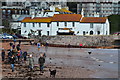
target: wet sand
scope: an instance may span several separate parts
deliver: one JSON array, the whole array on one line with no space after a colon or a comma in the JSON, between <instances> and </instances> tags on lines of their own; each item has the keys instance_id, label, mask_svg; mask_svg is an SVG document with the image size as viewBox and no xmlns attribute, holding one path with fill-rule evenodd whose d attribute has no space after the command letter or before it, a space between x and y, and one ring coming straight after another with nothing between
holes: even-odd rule
<instances>
[{"instance_id":1,"label":"wet sand","mask_svg":"<svg viewBox=\"0 0 120 80\"><path fill-rule=\"evenodd\" d=\"M83 48L85 49L74 48L70 48L70 50L67 48L61 48L49 47L47 51L45 51L45 46L41 47L40 51L38 53L37 47L33 45L22 45L21 47L23 51L25 51L27 50L29 54L33 52L34 52L34 56L35 64L34 72L30 73L28 69L26 64L24 63L20 65L16 64L15 68L15 72L11 72L10 65L11 64L3 64L2 66L3 72L3 77L11 77L15 78L15 77L19 78L19 77L23 78L31 76L31 77L38 78L50 78L49 73L49 68L55 68L57 71L56 78L117 78L118 76L118 61L117 56L118 54L116 49L109 49L111 50L104 49L106 50L100 49L89 49ZM47 56L43 75L40 75L40 73L38 63L38 58L41 52L45 52ZM5 45L4 48L6 49L10 48L7 46L9 46L6 42L7 48ZM93 53L89 55L88 52L90 51Z\"/></svg>"}]
</instances>

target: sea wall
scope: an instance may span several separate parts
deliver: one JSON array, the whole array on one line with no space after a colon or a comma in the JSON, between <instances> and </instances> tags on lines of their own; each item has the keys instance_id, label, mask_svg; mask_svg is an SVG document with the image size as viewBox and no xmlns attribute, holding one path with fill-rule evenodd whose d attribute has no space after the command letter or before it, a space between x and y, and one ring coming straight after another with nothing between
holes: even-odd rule
<instances>
[{"instance_id":1,"label":"sea wall","mask_svg":"<svg viewBox=\"0 0 120 80\"><path fill-rule=\"evenodd\" d=\"M110 46L114 45L114 41L116 37L119 37L114 35L111 35L107 36L49 36L37 37L39 41L40 39L42 43L45 43L46 42L50 44L53 44L58 45L56 44L61 45L68 45L68 44L72 45L79 46L79 44L83 44L83 46L97 46L95 47L104 46L102 47Z\"/></svg>"}]
</instances>

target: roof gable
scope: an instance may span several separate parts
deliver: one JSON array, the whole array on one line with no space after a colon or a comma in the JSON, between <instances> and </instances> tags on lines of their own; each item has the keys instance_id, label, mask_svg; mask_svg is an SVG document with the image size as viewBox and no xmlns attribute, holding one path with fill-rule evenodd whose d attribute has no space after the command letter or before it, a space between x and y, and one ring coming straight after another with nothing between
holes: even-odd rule
<instances>
[{"instance_id":1,"label":"roof gable","mask_svg":"<svg viewBox=\"0 0 120 80\"><path fill-rule=\"evenodd\" d=\"M79 22L84 23L105 23L107 18L108 17L83 17L81 21Z\"/></svg>"},{"instance_id":2,"label":"roof gable","mask_svg":"<svg viewBox=\"0 0 120 80\"><path fill-rule=\"evenodd\" d=\"M54 22L61 21L61 22L66 21L76 21L77 22L78 21L79 22L82 16L83 15L77 14L55 14L53 17L52 21Z\"/></svg>"}]
</instances>

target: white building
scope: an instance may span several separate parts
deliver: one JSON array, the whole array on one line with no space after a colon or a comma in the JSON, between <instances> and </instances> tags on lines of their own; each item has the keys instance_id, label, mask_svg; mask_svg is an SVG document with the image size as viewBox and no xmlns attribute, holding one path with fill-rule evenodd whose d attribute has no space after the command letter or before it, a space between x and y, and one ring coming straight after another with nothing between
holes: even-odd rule
<instances>
[{"instance_id":1,"label":"white building","mask_svg":"<svg viewBox=\"0 0 120 80\"><path fill-rule=\"evenodd\" d=\"M52 17L33 17L35 18L28 17L24 18L21 22L22 22L21 25L21 34L23 35L27 35L32 32L36 33L34 34L37 35L51 35L49 36L58 35L69 35L67 34L72 35L109 35L109 23L107 18L105 17L82 17L82 15L78 14L56 14Z\"/></svg>"},{"instance_id":2,"label":"white building","mask_svg":"<svg viewBox=\"0 0 120 80\"><path fill-rule=\"evenodd\" d=\"M26 36L30 33L33 33L33 31L35 35L49 35L50 31L51 23L50 25L52 17L33 17L35 18L29 17L27 17L20 22L22 22L21 25L21 34Z\"/></svg>"}]
</instances>

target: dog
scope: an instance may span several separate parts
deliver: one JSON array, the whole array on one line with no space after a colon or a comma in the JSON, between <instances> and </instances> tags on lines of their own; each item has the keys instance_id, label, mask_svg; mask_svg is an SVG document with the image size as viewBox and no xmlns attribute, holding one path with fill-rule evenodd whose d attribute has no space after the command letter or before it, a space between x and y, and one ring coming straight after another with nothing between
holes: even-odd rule
<instances>
[{"instance_id":1,"label":"dog","mask_svg":"<svg viewBox=\"0 0 120 80\"><path fill-rule=\"evenodd\" d=\"M89 51L88 54L90 55L92 52Z\"/></svg>"},{"instance_id":2,"label":"dog","mask_svg":"<svg viewBox=\"0 0 120 80\"><path fill-rule=\"evenodd\" d=\"M56 73L56 69L53 70L49 69L50 73L50 77L54 77L55 78Z\"/></svg>"}]
</instances>

